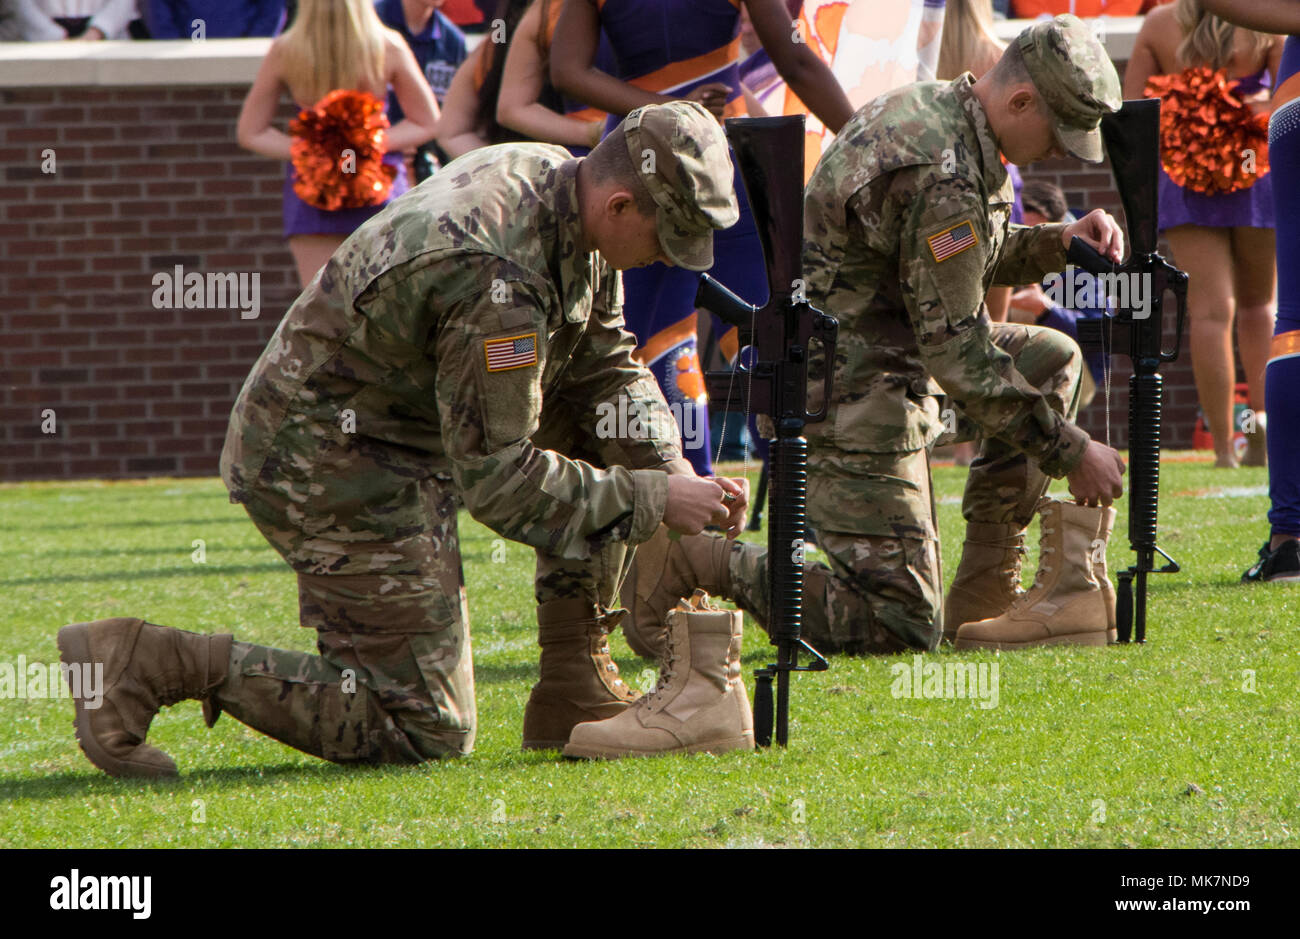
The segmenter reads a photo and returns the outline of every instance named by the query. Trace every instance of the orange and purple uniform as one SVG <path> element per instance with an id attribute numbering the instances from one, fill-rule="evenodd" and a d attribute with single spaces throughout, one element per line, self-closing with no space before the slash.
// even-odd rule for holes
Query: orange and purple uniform
<path id="1" fill-rule="evenodd" d="M 742 116 L 746 113 L 740 80 L 739 0 L 602 0 L 598 3 L 601 26 L 614 52 L 617 78 L 644 90 L 681 98 L 703 84 L 719 82 L 729 86 L 725 116 Z M 624 272 L 624 317 L 639 343 L 638 356 L 656 376 L 682 432 L 684 453 L 701 475 L 711 472 L 707 399 L 698 357 L 694 300 L 698 276 L 690 271 L 658 264 Z M 766 302 L 767 288 L 761 246 L 739 175 L 735 185 L 741 214 L 735 226 L 715 234 L 713 276 L 753 304 Z M 622 117 L 610 116 L 606 129 L 611 131 Z"/>

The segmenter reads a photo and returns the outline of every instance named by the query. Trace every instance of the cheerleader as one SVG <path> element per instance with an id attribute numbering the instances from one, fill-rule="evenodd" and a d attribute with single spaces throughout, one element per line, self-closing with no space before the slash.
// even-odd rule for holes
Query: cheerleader
<path id="1" fill-rule="evenodd" d="M 369 0 L 300 0 L 293 25 L 273 42 L 242 105 L 237 131 L 239 145 L 256 153 L 288 162 L 283 193 L 284 231 L 303 286 L 307 286 L 350 232 L 409 187 L 402 153 L 433 138 L 439 109 L 412 53 L 401 35 L 383 25 Z M 287 134 L 271 125 L 283 91 L 287 91 L 302 112 Z M 383 105 L 390 85 L 406 116 L 388 130 Z"/>
<path id="2" fill-rule="evenodd" d="M 1125 98 L 1163 94 L 1162 163 L 1159 196 L 1159 223 L 1178 265 L 1192 273 L 1188 294 L 1191 355 L 1200 404 L 1213 435 L 1217 466 L 1236 467 L 1233 415 L 1235 376 L 1232 337 L 1234 318 L 1238 347 L 1259 432 L 1248 435 L 1247 464 L 1264 464 L 1264 372 L 1274 317 L 1274 214 L 1266 148 L 1267 97 L 1282 55 L 1282 38 L 1240 29 L 1206 12 L 1199 0 L 1179 0 L 1147 14 L 1125 74 Z M 1201 117 L 1209 101 L 1217 107 L 1214 127 Z"/>

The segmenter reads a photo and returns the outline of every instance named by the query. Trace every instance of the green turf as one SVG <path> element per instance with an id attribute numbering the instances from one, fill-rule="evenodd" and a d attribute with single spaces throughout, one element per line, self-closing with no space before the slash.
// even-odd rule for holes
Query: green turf
<path id="1" fill-rule="evenodd" d="M 1265 470 L 1217 471 L 1202 463 L 1164 464 L 1161 544 L 1183 564 L 1184 574 L 1153 578 L 1149 645 L 934 657 L 999 665 L 999 704 L 985 709 L 970 700 L 893 697 L 893 665 L 912 658 L 835 660 L 829 673 L 796 677 L 789 750 L 586 765 L 519 750 L 522 709 L 537 666 L 529 549 L 511 543 L 494 564 L 493 534 L 461 515 L 477 670 L 479 727 L 477 751 L 464 760 L 407 768 L 347 768 L 326 764 L 254 733 L 228 717 L 205 730 L 197 703 L 185 702 L 156 718 L 149 739 L 173 755 L 183 774 L 175 783 L 149 784 L 109 779 L 84 760 L 72 733 L 70 700 L 0 700 L 0 846 L 1136 846 L 1295 846 L 1300 820 L 1295 691 L 1300 684 L 1295 625 L 1300 586 L 1238 584 L 1265 535 Z M 55 631 L 66 622 L 125 615 L 292 648 L 310 649 L 313 637 L 297 626 L 293 577 L 215 479 L 0 486 L 0 662 L 56 662 Z M 959 545 L 961 469 L 936 469 L 946 569 L 951 577 Z M 634 686 L 650 666 L 614 637 L 615 657 Z M 746 676 L 771 653 L 756 628 L 745 637 Z M 1109 552 L 1112 569 L 1129 562 L 1123 513 Z M 194 540 L 205 541 L 206 564 L 193 563 Z"/>

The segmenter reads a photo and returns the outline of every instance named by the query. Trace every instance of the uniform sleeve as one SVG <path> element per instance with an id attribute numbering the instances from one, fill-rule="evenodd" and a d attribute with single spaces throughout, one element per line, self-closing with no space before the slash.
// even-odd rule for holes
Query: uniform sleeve
<path id="1" fill-rule="evenodd" d="M 1018 287 L 1040 282 L 1048 275 L 1063 270 L 1067 262 L 1062 236 L 1066 223 L 1054 223 L 1034 226 L 1011 225 L 993 276 L 993 285 Z"/>
<path id="2" fill-rule="evenodd" d="M 970 182 L 952 176 L 921 186 L 908 205 L 900 230 L 899 259 L 902 295 L 923 362 L 954 404 L 988 433 L 1012 444 L 1036 461 L 1046 474 L 1056 477 L 1067 475 L 1080 461 L 1090 438 L 1054 411 L 1044 395 L 1015 370 L 1011 357 L 992 343 L 990 320 L 983 309 L 984 276 L 991 260 L 984 202 Z"/>
<path id="3" fill-rule="evenodd" d="M 472 516 L 499 534 L 565 558 L 586 559 L 610 541 L 647 541 L 661 521 L 667 497 L 666 473 L 615 466 L 607 470 L 536 447 L 529 438 L 538 430 L 542 403 L 541 377 L 548 357 L 545 308 L 531 286 L 511 283 L 509 309 L 504 309 L 486 290 L 452 303 L 439 328 L 435 345 L 438 367 L 436 390 L 444 448 L 452 464 L 453 477 Z"/>
<path id="4" fill-rule="evenodd" d="M 585 428 L 591 428 L 604 464 L 659 469 L 669 473 L 695 474 L 682 454 L 679 428 L 653 375 L 632 357 L 637 343 L 623 321 L 620 279 L 615 271 L 607 271 L 602 289 L 595 296 L 587 329 L 575 352 L 561 392 Z"/>

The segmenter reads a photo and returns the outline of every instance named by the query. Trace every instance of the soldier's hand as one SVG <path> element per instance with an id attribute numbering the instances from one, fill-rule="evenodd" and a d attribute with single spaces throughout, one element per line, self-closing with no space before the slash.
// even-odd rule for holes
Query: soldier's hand
<path id="1" fill-rule="evenodd" d="M 1070 492 L 1078 503 L 1087 506 L 1108 506 L 1123 493 L 1123 474 L 1125 470 L 1124 462 L 1116 450 L 1095 440 L 1087 446 L 1080 464 L 1067 478 Z"/>
<path id="2" fill-rule="evenodd" d="M 668 475 L 668 497 L 662 522 L 671 530 L 686 535 L 700 534 L 707 525 L 721 525 L 729 521 L 731 513 L 723 501 L 725 489 L 716 481 L 695 476 L 681 475 Z"/>
<path id="3" fill-rule="evenodd" d="M 723 503 L 729 510 L 728 518 L 725 523 L 727 539 L 735 539 L 744 531 L 747 519 L 747 513 L 749 502 L 749 480 L 744 477 L 729 478 L 725 477 L 714 477 L 714 481 L 724 489 Z"/>
<path id="4" fill-rule="evenodd" d="M 730 90 L 728 85 L 718 82 L 711 82 L 697 87 L 685 96 L 686 100 L 691 100 L 700 103 L 714 115 L 717 119 L 721 120 L 725 109 L 727 96 Z"/>
<path id="5" fill-rule="evenodd" d="M 1061 237 L 1067 250 L 1074 235 L 1079 237 L 1102 255 L 1117 263 L 1122 261 L 1124 256 L 1124 237 L 1122 229 L 1111 215 L 1102 209 L 1095 209 L 1080 219 L 1066 226 Z"/>

